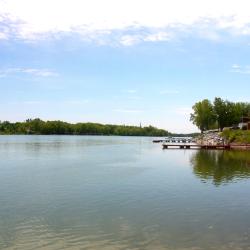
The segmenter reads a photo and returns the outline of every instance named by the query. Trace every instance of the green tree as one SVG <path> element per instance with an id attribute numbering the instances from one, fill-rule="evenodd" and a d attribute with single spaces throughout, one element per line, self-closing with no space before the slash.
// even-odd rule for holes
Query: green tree
<path id="1" fill-rule="evenodd" d="M 219 129 L 222 130 L 227 124 L 227 104 L 223 99 L 216 97 L 214 100 L 214 110 Z"/>
<path id="2" fill-rule="evenodd" d="M 214 110 L 219 129 L 222 131 L 224 127 L 230 127 L 234 125 L 237 125 L 240 121 L 242 116 L 247 116 L 248 114 L 248 108 L 249 104 L 237 102 L 235 103 L 216 97 L 214 100 Z"/>
<path id="3" fill-rule="evenodd" d="M 141 127 L 120 125 L 116 125 L 92 123 L 82 123 L 72 124 L 60 121 L 43 121 L 38 118 L 34 119 L 28 119 L 24 122 L 9 123 L 8 121 L 0 122 L 0 134 L 42 134 L 46 135 L 55 134 L 90 135 L 113 135 L 136 136 L 167 136 L 170 134 L 168 131 L 156 128 L 151 126 L 145 127 Z"/>
<path id="4" fill-rule="evenodd" d="M 215 116 L 214 112 L 213 107 L 210 101 L 206 99 L 196 103 L 195 104 L 192 108 L 193 109 L 193 113 L 191 113 L 190 120 L 200 129 L 202 133 L 206 130 L 211 129 L 215 122 Z"/>

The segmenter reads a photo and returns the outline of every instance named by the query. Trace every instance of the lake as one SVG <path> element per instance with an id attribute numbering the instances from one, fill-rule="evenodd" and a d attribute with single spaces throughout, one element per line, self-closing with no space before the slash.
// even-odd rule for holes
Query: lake
<path id="1" fill-rule="evenodd" d="M 201 249 L 228 250 L 250 249 L 250 152 L 234 151 L 169 150 L 162 150 L 161 145 L 152 143 L 152 138 L 134 137 L 69 136 L 0 136 L 0 249 L 15 250 L 51 249 L 90 250 L 164 250 L 197 250 Z"/>

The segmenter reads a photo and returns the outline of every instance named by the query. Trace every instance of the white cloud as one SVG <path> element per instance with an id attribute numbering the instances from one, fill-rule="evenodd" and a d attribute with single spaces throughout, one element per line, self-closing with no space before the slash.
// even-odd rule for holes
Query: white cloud
<path id="1" fill-rule="evenodd" d="M 233 67 L 231 68 L 236 69 L 240 68 L 240 66 L 241 65 L 235 64 L 231 66 Z"/>
<path id="2" fill-rule="evenodd" d="M 0 70 L 0 78 L 6 77 L 11 75 L 20 74 L 26 74 L 41 77 L 51 77 L 58 76 L 58 73 L 55 72 L 47 69 L 43 69 L 27 68 L 6 68 L 8 69 L 4 69 Z"/>
<path id="3" fill-rule="evenodd" d="M 145 36 L 143 40 L 146 41 L 150 42 L 163 41 L 167 41 L 171 39 L 172 37 L 169 33 L 161 31 L 159 32 L 150 34 L 146 36 Z"/>
<path id="4" fill-rule="evenodd" d="M 235 73 L 246 74 L 250 74 L 250 65 L 243 66 L 236 64 L 232 65 L 232 67 L 231 72 Z"/>
<path id="5" fill-rule="evenodd" d="M 40 69 L 26 68 L 28 69 L 23 69 L 19 72 L 30 74 L 37 76 L 46 77 L 54 76 L 58 76 L 58 74 L 54 72 L 47 69 Z"/>
<path id="6" fill-rule="evenodd" d="M 7 31 L 6 33 L 2 32 L 0 32 L 0 40 L 7 40 L 8 38 Z"/>
<path id="7" fill-rule="evenodd" d="M 120 43 L 125 46 L 131 46 L 136 44 L 140 42 L 141 40 L 140 36 L 134 35 L 125 35 L 120 38 Z"/>
<path id="8" fill-rule="evenodd" d="M 85 105 L 89 103 L 89 100 L 85 99 L 81 100 L 76 100 L 70 101 L 72 100 L 53 101 L 46 100 L 38 101 L 31 100 L 21 101 L 12 101 L 8 102 L 8 104 L 13 105 L 62 105 L 70 105 L 74 106 L 74 105 L 78 106 Z"/>
<path id="9" fill-rule="evenodd" d="M 75 33 L 79 34 L 84 38 L 91 41 L 96 41 L 102 45 L 103 41 L 99 36 L 109 36 L 116 32 L 120 33 L 115 37 L 121 45 L 130 46 L 145 41 L 150 42 L 167 41 L 175 37 L 175 33 L 181 33 L 186 30 L 193 32 L 199 31 L 196 34 L 207 39 L 218 40 L 219 38 L 218 32 L 221 30 L 226 30 L 235 35 L 250 35 L 250 23 L 249 0 L 191 0 L 187 1 L 179 0 L 83 0 L 17 0 L 0 0 L 0 23 L 5 24 L 0 27 L 0 39 L 14 36 L 26 40 L 35 40 L 50 37 L 60 37 L 60 34 L 70 34 Z M 133 30 L 132 34 L 127 33 L 128 30 Z"/>
<path id="10" fill-rule="evenodd" d="M 172 37 L 173 39 L 173 35 L 169 35 L 171 34 L 164 31 L 156 31 L 152 30 L 145 33 L 145 32 L 137 30 L 139 31 L 136 31 L 140 34 L 132 35 L 125 35 L 119 38 L 120 45 L 121 44 L 125 46 L 131 46 L 139 43 L 144 41 L 145 42 L 152 42 L 169 41 Z M 151 32 L 153 33 L 150 33 Z"/>

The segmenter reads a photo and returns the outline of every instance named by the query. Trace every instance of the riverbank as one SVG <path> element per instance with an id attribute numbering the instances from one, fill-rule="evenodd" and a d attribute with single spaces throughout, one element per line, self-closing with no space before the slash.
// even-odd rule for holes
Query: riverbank
<path id="1" fill-rule="evenodd" d="M 62 121 L 44 121 L 38 118 L 36 119 L 29 119 L 23 122 L 11 122 L 7 121 L 1 122 L 0 120 L 0 134 L 7 135 L 32 135 L 30 134 L 37 135 L 98 135 L 131 136 L 155 136 L 160 137 L 169 136 L 170 134 L 167 130 L 161 129 L 151 126 L 145 126 L 117 125 L 111 124 L 89 123 L 91 122 L 83 123 L 70 123 Z"/>
<path id="2" fill-rule="evenodd" d="M 200 135 L 196 138 L 196 142 L 197 144 L 206 145 L 226 145 L 224 144 L 230 145 L 231 150 L 232 149 L 241 149 L 245 150 L 246 149 L 250 150 L 250 131 L 238 130 L 231 130 L 227 129 L 229 130 L 225 130 L 222 132 L 213 132 L 205 133 Z"/>
<path id="3" fill-rule="evenodd" d="M 195 139 L 196 143 L 202 145 L 221 145 L 225 144 L 225 140 L 224 139 L 220 134 L 219 132 L 208 132 L 210 133 L 205 133 L 201 134 L 197 137 Z"/>

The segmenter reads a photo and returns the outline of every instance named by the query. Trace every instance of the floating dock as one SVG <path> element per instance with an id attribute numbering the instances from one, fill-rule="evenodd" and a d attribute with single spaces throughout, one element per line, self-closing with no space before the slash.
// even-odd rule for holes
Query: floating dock
<path id="1" fill-rule="evenodd" d="M 250 144 L 247 143 L 243 144 L 233 144 L 235 143 L 228 144 L 223 141 L 223 142 L 216 144 L 213 145 L 208 143 L 206 144 L 201 143 L 199 144 L 191 137 L 167 137 L 165 138 L 157 138 L 153 140 L 153 143 L 162 143 L 163 150 L 164 149 L 196 149 L 215 150 L 225 150 L 236 149 L 241 150 L 245 149 L 250 150 Z"/>
<path id="2" fill-rule="evenodd" d="M 167 141 L 165 140 L 159 139 L 161 140 L 153 140 L 153 143 L 161 143 Z"/>
<path id="3" fill-rule="evenodd" d="M 180 143 L 178 144 L 182 143 L 184 144 L 187 143 L 191 143 L 193 139 L 192 137 L 166 137 L 165 139 L 161 138 L 159 139 L 155 139 L 151 142 L 156 143 Z"/>

